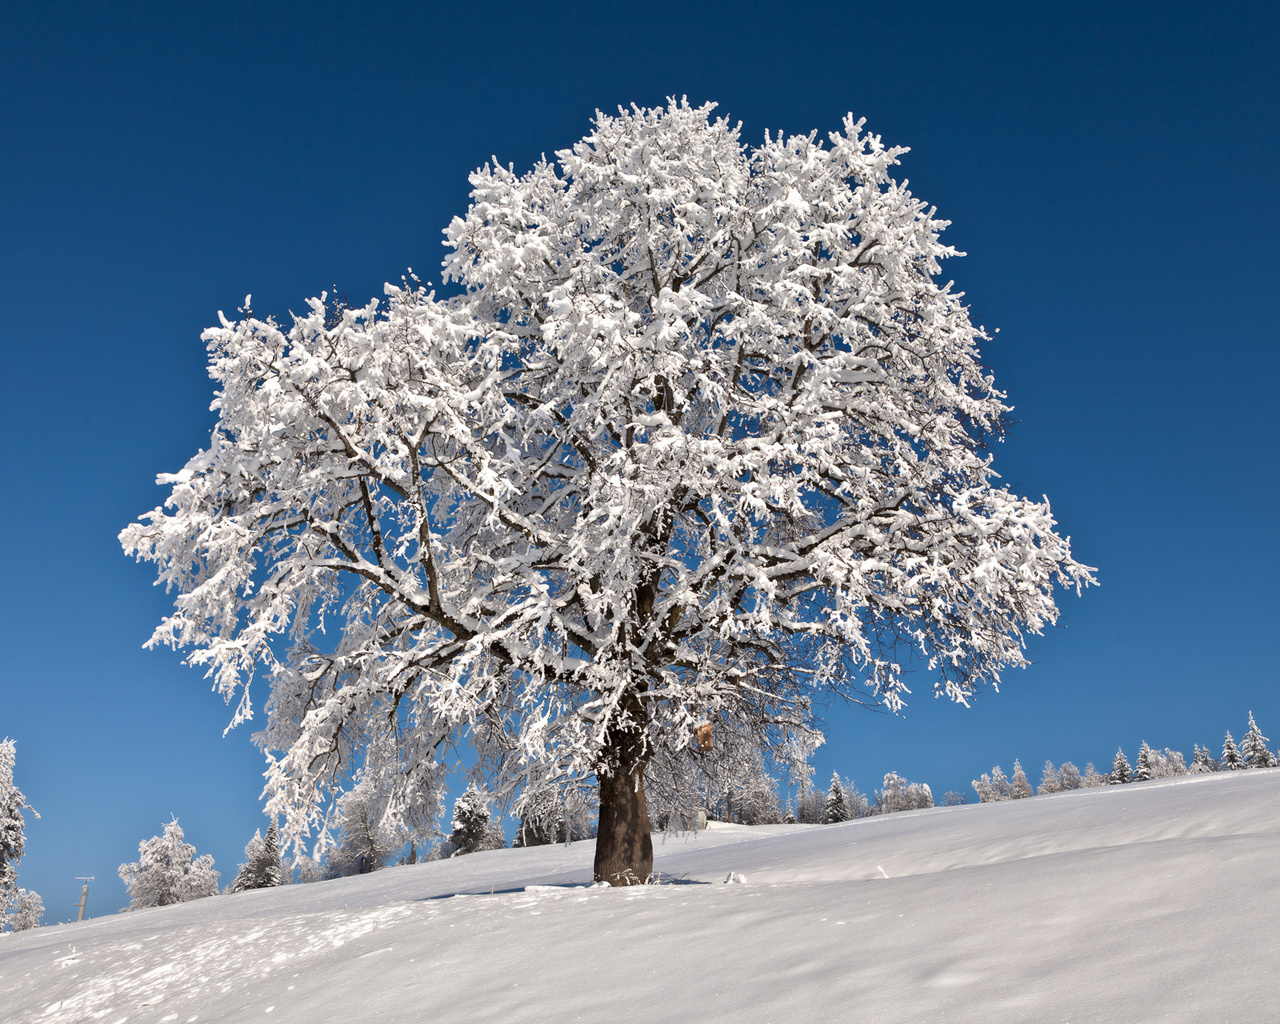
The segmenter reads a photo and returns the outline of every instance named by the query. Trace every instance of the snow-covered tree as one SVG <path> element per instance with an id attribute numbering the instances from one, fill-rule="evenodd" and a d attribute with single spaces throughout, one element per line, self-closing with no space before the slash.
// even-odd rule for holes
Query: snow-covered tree
<path id="1" fill-rule="evenodd" d="M 1152 747 L 1148 752 L 1148 757 L 1152 779 L 1178 776 L 1187 774 L 1188 770 L 1182 753 L 1168 748 L 1158 752 Z"/>
<path id="2" fill-rule="evenodd" d="M 1244 759 L 1236 745 L 1229 730 L 1225 737 L 1220 763 L 1220 769 L 1228 771 L 1242 769 L 1246 767 Z"/>
<path id="3" fill-rule="evenodd" d="M 150 641 L 188 649 L 243 721 L 251 715 L 249 680 L 260 666 L 271 684 L 260 742 L 269 758 L 267 813 L 284 813 L 287 839 L 321 826 L 346 766 L 377 756 L 392 816 L 438 799 L 461 744 L 474 746 L 476 770 L 507 795 L 529 778 L 566 787 L 594 775 L 600 792 L 595 877 L 620 884 L 648 877 L 653 855 L 643 777 L 656 751 L 685 749 L 704 720 L 753 731 L 776 759 L 814 730 L 812 696 L 831 691 L 899 710 L 907 692 L 900 670 L 903 647 L 933 669 L 932 691 L 961 703 L 1024 659 L 1024 638 L 1056 620 L 1055 582 L 1077 589 L 1093 580 L 1058 533 L 1048 505 L 1000 486 L 989 453 L 1008 407 L 977 352 L 986 335 L 950 286 L 939 285 L 945 222 L 889 174 L 901 155 L 849 116 L 842 131 L 741 143 L 737 129 L 705 107 L 677 103 L 598 116 L 589 136 L 524 174 L 489 165 L 472 174 L 471 208 L 447 228 L 445 274 L 463 293 L 445 302 L 412 280 L 363 307 L 327 311 L 323 295 L 287 326 L 245 313 L 206 332 L 218 419 L 208 448 L 159 481 L 172 489 L 166 502 L 120 534 L 126 552 L 153 563 L 179 598 Z"/>
<path id="4" fill-rule="evenodd" d="M 967 804 L 967 795 L 958 791 L 950 790 L 944 794 L 943 802 L 943 806 L 949 807 L 954 806 L 961 806 Z"/>
<path id="5" fill-rule="evenodd" d="M 1062 764 L 1057 772 L 1057 782 L 1059 791 L 1068 791 L 1082 788 L 1083 782 L 1080 771 L 1072 762 L 1068 761 Z"/>
<path id="6" fill-rule="evenodd" d="M 1085 771 L 1081 778 L 1081 788 L 1094 788 L 1110 784 L 1111 780 L 1110 774 L 1105 774 L 1098 772 L 1092 762 L 1088 762 L 1085 767 Z"/>
<path id="7" fill-rule="evenodd" d="M 1274 767 L 1276 763 L 1276 757 L 1267 746 L 1269 739 L 1262 735 L 1250 710 L 1248 731 L 1241 741 L 1240 750 L 1247 768 L 1261 768 Z"/>
<path id="8" fill-rule="evenodd" d="M 282 865 L 278 837 L 278 824 L 273 822 L 269 825 L 265 838 L 258 829 L 245 848 L 245 862 L 240 865 L 239 871 L 231 885 L 232 892 L 237 892 L 277 886 L 286 878 L 286 871 Z"/>
<path id="9" fill-rule="evenodd" d="M 1009 783 L 1009 799 L 1023 799 L 1033 796 L 1033 791 L 1025 772 L 1019 761 L 1015 759 L 1012 776 Z"/>
<path id="10" fill-rule="evenodd" d="M 1038 796 L 1056 792 L 1062 788 L 1058 771 L 1050 760 L 1046 760 L 1042 774 L 1042 779 L 1036 790 Z"/>
<path id="11" fill-rule="evenodd" d="M 825 816 L 826 792 L 813 788 L 806 782 L 802 784 L 797 797 L 795 811 L 798 822 L 805 824 L 820 824 L 824 822 Z"/>
<path id="12" fill-rule="evenodd" d="M 994 766 L 990 775 L 984 773 L 979 780 L 973 780 L 972 784 L 979 797 L 979 802 L 998 802 L 1010 799 L 1010 782 L 1000 766 Z"/>
<path id="13" fill-rule="evenodd" d="M 25 822 L 22 810 L 30 810 L 38 818 L 15 783 L 16 745 L 13 740 L 6 738 L 0 742 L 0 906 L 4 906 L 18 890 L 16 884 L 17 874 L 16 865 L 23 855 L 25 846 Z"/>
<path id="14" fill-rule="evenodd" d="M 1132 778 L 1132 769 L 1122 749 L 1118 748 L 1109 778 L 1110 784 L 1125 784 L 1130 782 Z"/>
<path id="15" fill-rule="evenodd" d="M 833 773 L 824 809 L 824 815 L 826 823 L 837 823 L 850 820 L 852 815 L 846 799 L 844 789 L 837 773 Z"/>
<path id="16" fill-rule="evenodd" d="M 385 866 L 408 841 L 408 831 L 401 820 L 387 813 L 385 791 L 375 785 L 374 776 L 362 770 L 357 775 L 355 786 L 338 800 L 337 837 L 326 858 L 327 871 L 330 877 L 340 877 L 373 872 Z"/>
<path id="17" fill-rule="evenodd" d="M 185 843 L 183 831 L 176 818 L 164 826 L 163 834 L 139 843 L 139 861 L 120 865 L 119 874 L 130 896 L 130 910 L 169 905 L 218 894 L 218 874 L 211 855 L 196 856 L 194 846 Z"/>
<path id="18" fill-rule="evenodd" d="M 878 813 L 884 813 L 931 808 L 934 804 L 930 787 L 924 783 L 911 783 L 895 772 L 890 772 L 885 775 L 882 788 L 876 792 L 876 809 Z"/>
<path id="19" fill-rule="evenodd" d="M 17 888 L 8 902 L 3 924 L 15 932 L 39 927 L 44 910 L 43 902 L 40 896 L 33 891 Z"/>
<path id="20" fill-rule="evenodd" d="M 1198 744 L 1194 745 L 1193 761 L 1189 769 L 1191 773 L 1209 773 L 1218 771 L 1218 765 L 1210 753 L 1207 747 L 1203 748 Z"/>
<path id="21" fill-rule="evenodd" d="M 491 817 L 489 800 L 486 794 L 472 784 L 455 801 L 452 822 L 452 831 L 449 837 L 453 855 L 461 855 L 488 850 L 502 849 L 505 845 L 505 838 L 502 829 Z"/>
<path id="22" fill-rule="evenodd" d="M 594 823 L 595 809 L 580 793 L 569 793 L 564 799 L 556 799 L 550 792 L 544 792 L 539 801 L 526 801 L 512 841 L 513 848 L 571 842 L 592 838 L 595 833 Z M 693 828 L 692 820 L 679 824 L 682 829 Z"/>
<path id="23" fill-rule="evenodd" d="M 1137 782 L 1150 780 L 1153 776 L 1152 763 L 1152 750 L 1144 739 L 1141 746 L 1132 780 Z"/>

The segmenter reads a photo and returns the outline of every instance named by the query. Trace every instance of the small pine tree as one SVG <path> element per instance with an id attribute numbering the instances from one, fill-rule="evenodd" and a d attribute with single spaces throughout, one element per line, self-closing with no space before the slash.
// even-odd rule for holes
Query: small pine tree
<path id="1" fill-rule="evenodd" d="M 797 824 L 797 819 L 794 811 L 789 804 L 783 819 L 783 823 L 790 825 Z"/>
<path id="2" fill-rule="evenodd" d="M 1189 772 L 1198 774 L 1216 772 L 1217 766 L 1210 754 L 1208 748 L 1202 748 L 1199 744 L 1195 744 L 1192 765 L 1188 768 Z"/>
<path id="3" fill-rule="evenodd" d="M 1118 748 L 1113 764 L 1110 779 L 1110 784 L 1124 784 L 1131 781 L 1132 769 L 1122 749 Z"/>
<path id="4" fill-rule="evenodd" d="M 1249 715 L 1249 728 L 1241 742 L 1240 749 L 1247 767 L 1252 768 L 1266 768 L 1275 766 L 1276 762 L 1275 756 L 1267 747 L 1268 738 L 1262 735 L 1250 710 Z"/>
<path id="5" fill-rule="evenodd" d="M 1153 777 L 1152 762 L 1152 751 L 1145 739 L 1142 743 L 1132 781 L 1140 782 L 1149 780 Z"/>
<path id="6" fill-rule="evenodd" d="M 837 773 L 833 773 L 824 809 L 824 815 L 826 823 L 837 823 L 850 820 L 852 815 L 843 787 Z"/>
<path id="7" fill-rule="evenodd" d="M 120 865 L 119 874 L 130 895 L 130 910 L 169 905 L 218 894 L 218 874 L 211 855 L 195 856 L 195 847 L 184 842 L 184 834 L 176 818 L 165 826 L 163 833 L 139 844 L 140 861 Z"/>
<path id="8" fill-rule="evenodd" d="M 1033 795 L 1033 790 L 1019 761 L 1015 758 L 1013 773 L 1009 786 L 1009 793 L 1010 799 L 1023 799 Z"/>
<path id="9" fill-rule="evenodd" d="M 18 888 L 9 903 L 4 922 L 9 929 L 16 932 L 39 927 L 44 910 L 44 906 L 41 897 L 33 891 Z"/>
<path id="10" fill-rule="evenodd" d="M 1058 771 L 1050 760 L 1046 760 L 1042 774 L 1042 778 L 1037 790 L 1037 795 L 1044 795 L 1060 791 L 1061 785 Z"/>
<path id="11" fill-rule="evenodd" d="M 1245 767 L 1244 759 L 1234 742 L 1231 734 L 1228 730 L 1225 737 L 1221 760 L 1221 770 L 1239 770 Z"/>

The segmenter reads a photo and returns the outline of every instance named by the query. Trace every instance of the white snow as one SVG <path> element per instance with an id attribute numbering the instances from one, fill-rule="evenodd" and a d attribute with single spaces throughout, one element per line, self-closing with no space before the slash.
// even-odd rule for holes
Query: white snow
<path id="1" fill-rule="evenodd" d="M 0 940 L 0 1017 L 8 1024 L 24 1022 L 243 1022 L 270 1013 L 272 1022 L 387 1021 L 869 1021 L 878 1024 L 913 1021 L 1213 1021 L 1249 1007 L 1254 1015 L 1280 1009 L 1280 987 L 1271 972 L 1280 959 L 1280 903 L 1280 769 L 1184 777 L 1000 803 L 902 813 L 829 826 L 717 827 L 693 836 L 658 838 L 656 867 L 671 884 L 633 889 L 589 888 L 592 844 L 497 851 L 322 883 L 255 891 L 6 936 Z"/>

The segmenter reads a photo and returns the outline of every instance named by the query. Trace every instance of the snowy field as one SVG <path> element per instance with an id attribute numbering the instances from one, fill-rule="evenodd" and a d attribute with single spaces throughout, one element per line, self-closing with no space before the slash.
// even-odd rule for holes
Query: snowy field
<path id="1" fill-rule="evenodd" d="M 475 854 L 450 861 L 387 869 L 373 875 L 215 898 L 0 937 L 0 1020 L 18 1022 L 115 1022 L 644 1021 L 1087 1022 L 1208 1022 L 1280 1012 L 1280 781 L 1280 769 L 1196 776 L 1059 794 L 1024 801 L 910 812 L 830 826 L 714 827 L 696 836 L 657 838 L 656 867 L 671 884 L 621 890 L 589 889 L 592 843 Z M 746 875 L 746 884 L 724 884 L 729 871 Z"/>

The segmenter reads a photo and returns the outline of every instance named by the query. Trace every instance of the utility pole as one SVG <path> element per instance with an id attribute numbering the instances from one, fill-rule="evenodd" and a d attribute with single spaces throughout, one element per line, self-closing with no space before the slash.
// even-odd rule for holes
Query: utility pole
<path id="1" fill-rule="evenodd" d="M 94 879 L 94 876 L 77 876 L 77 880 L 83 881 L 81 900 L 76 906 L 78 907 L 78 916 L 77 921 L 82 922 L 85 918 L 85 912 L 87 903 L 88 883 Z"/>

